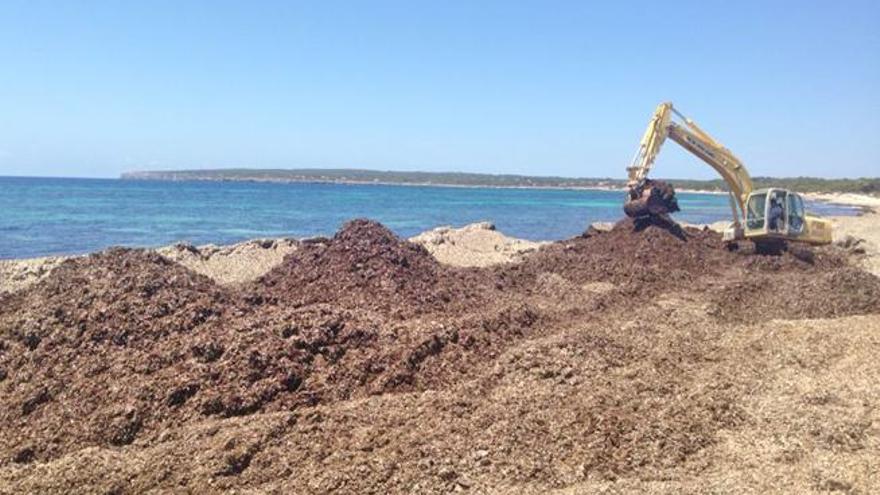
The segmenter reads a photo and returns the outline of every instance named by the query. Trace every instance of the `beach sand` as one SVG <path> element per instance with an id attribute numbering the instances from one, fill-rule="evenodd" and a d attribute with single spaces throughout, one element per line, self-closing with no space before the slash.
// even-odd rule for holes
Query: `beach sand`
<path id="1" fill-rule="evenodd" d="M 546 243 L 513 238 L 496 231 L 494 225 L 488 222 L 480 222 L 457 228 L 446 226 L 427 231 L 408 240 L 423 246 L 440 262 L 448 265 L 466 267 L 482 267 L 517 261 Z"/>
<path id="2" fill-rule="evenodd" d="M 38 258 L 15 260 L 0 260 L 0 294 L 8 292 L 15 292 L 27 288 L 45 277 L 58 265 L 69 257 L 43 257 Z"/>
<path id="3" fill-rule="evenodd" d="M 255 493 L 611 493 L 876 492 L 880 484 L 876 461 L 880 456 L 880 367 L 880 280 L 857 267 L 876 272 L 880 214 L 867 212 L 860 216 L 835 218 L 835 245 L 817 249 L 812 264 L 787 254 L 777 257 L 728 252 L 712 230 L 689 229 L 686 242 L 655 226 L 640 232 L 625 221 L 564 242 L 534 243 L 508 238 L 486 224 L 436 229 L 404 242 L 376 223 L 353 221 L 332 238 L 307 241 L 253 241 L 229 247 L 172 246 L 152 252 L 114 250 L 61 264 L 58 259 L 6 262 L 0 269 L 17 277 L 0 301 L 0 397 L 7 406 L 0 413 L 0 493 L 231 491 Z"/>
<path id="4" fill-rule="evenodd" d="M 859 255 L 859 263 L 867 270 L 880 277 L 880 215 L 879 210 L 866 210 L 860 216 L 838 217 L 831 217 L 834 227 L 834 238 L 836 243 L 848 246 Z"/>
<path id="5" fill-rule="evenodd" d="M 297 249 L 299 241 L 286 238 L 277 239 L 258 239 L 227 246 L 179 244 L 157 249 L 157 253 L 186 267 L 197 273 L 208 276 L 222 285 L 235 285 L 255 280 L 283 261 L 283 257 Z"/>
<path id="6" fill-rule="evenodd" d="M 286 255 L 297 248 L 299 241 L 280 237 L 279 239 L 257 239 L 226 246 L 207 245 L 199 246 L 181 243 L 155 249 L 157 253 L 198 273 L 209 277 L 223 285 L 234 285 L 254 280 L 279 264 Z M 18 260 L 0 260 L 0 293 L 18 291 L 28 287 L 49 275 L 53 269 L 66 260 L 78 258 L 78 256 L 57 256 Z"/>

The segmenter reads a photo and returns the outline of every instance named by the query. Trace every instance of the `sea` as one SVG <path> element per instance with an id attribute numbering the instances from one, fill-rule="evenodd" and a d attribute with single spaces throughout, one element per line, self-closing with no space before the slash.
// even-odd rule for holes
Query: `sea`
<path id="1" fill-rule="evenodd" d="M 186 181 L 160 181 L 103 179 L 0 177 L 0 259 L 88 253 L 113 246 L 156 247 L 178 242 L 227 244 L 255 238 L 331 236 L 346 221 L 355 218 L 375 219 L 405 238 L 442 225 L 458 226 L 488 220 L 506 235 L 534 240 L 555 240 L 573 237 L 585 231 L 592 222 L 622 219 L 622 191 L 351 184 Z M 680 192 L 678 196 L 681 210 L 674 218 L 691 223 L 706 223 L 730 219 L 730 207 L 727 195 Z M 822 215 L 856 215 L 855 208 L 811 202 L 807 209 Z"/>

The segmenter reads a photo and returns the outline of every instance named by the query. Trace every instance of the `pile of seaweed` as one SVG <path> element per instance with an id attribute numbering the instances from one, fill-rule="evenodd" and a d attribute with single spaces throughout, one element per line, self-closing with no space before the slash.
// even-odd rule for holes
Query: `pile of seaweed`
<path id="1" fill-rule="evenodd" d="M 166 432 L 209 421 L 323 406 L 347 400 L 430 390 L 454 390 L 478 376 L 487 390 L 513 375 L 526 374 L 556 385 L 542 390 L 546 400 L 565 405 L 559 386 L 570 386 L 575 374 L 566 363 L 575 358 L 590 385 L 603 393 L 583 399 L 594 411 L 568 423 L 595 444 L 580 453 L 605 472 L 663 463 L 669 450 L 680 462 L 710 443 L 715 430 L 736 423 L 734 391 L 701 389 L 687 405 L 691 419 L 679 418 L 658 431 L 638 409 L 641 403 L 653 403 L 672 418 L 684 411 L 667 400 L 691 389 L 683 363 L 705 363 L 713 341 L 693 338 L 709 330 L 687 327 L 651 304 L 659 295 L 689 293 L 715 307 L 718 322 L 700 321 L 717 333 L 716 323 L 770 318 L 814 318 L 880 313 L 880 279 L 851 266 L 833 252 L 818 250 L 811 256 L 766 256 L 730 251 L 715 232 L 657 224 L 642 224 L 626 218 L 607 232 L 591 230 L 579 237 L 547 245 L 518 263 L 480 269 L 457 269 L 438 264 L 423 248 L 401 239 L 376 221 L 349 221 L 333 238 L 308 241 L 260 280 L 245 287 L 225 288 L 163 257 L 140 250 L 116 249 L 64 263 L 42 282 L 0 300 L 0 464 L 45 462 L 92 446 L 140 449 L 162 444 Z M 514 451 L 537 438 L 487 403 L 479 421 L 503 429 L 496 440 Z M 580 330 L 557 345 L 541 347 L 548 357 L 568 352 L 568 359 L 505 354 L 509 349 L 574 328 Z M 614 370 L 629 367 L 644 374 L 641 382 L 616 381 Z M 541 410 L 518 395 L 524 414 L 534 414 L 537 428 L 546 423 Z M 581 288 L 597 282 L 613 288 L 602 296 Z M 657 441 L 655 453 L 639 450 L 643 437 Z M 557 431 L 561 443 L 576 431 Z M 522 392 L 520 381 L 508 389 Z M 398 450 L 415 448 L 401 442 Z"/>

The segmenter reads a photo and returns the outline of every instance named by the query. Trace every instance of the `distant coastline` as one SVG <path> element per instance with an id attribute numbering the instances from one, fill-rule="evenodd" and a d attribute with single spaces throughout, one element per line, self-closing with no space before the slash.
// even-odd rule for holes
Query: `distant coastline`
<path id="1" fill-rule="evenodd" d="M 207 170 L 153 171 L 141 171 L 122 173 L 121 180 L 158 180 L 181 181 L 195 180 L 206 181 L 230 181 L 296 183 L 326 183 L 337 184 L 380 185 L 431 186 L 442 187 L 484 187 L 621 190 L 625 184 L 623 180 L 608 178 L 589 179 L 558 177 L 544 177 L 504 174 L 500 175 L 469 173 L 375 171 L 358 169 L 213 169 Z"/>
<path id="2" fill-rule="evenodd" d="M 608 178 L 580 178 L 531 176 L 508 174 L 490 174 L 447 172 L 407 172 L 354 169 L 206 169 L 200 170 L 137 171 L 123 173 L 120 178 L 126 180 L 205 181 L 224 181 L 290 183 L 324 183 L 341 184 L 458 187 L 556 189 L 623 190 L 627 181 L 622 179 Z M 880 178 L 832 179 L 805 177 L 785 178 L 753 177 L 755 188 L 776 186 L 807 193 L 848 193 L 880 195 Z M 726 187 L 722 180 L 667 179 L 675 185 L 677 190 L 684 192 L 715 193 L 726 193 Z"/>

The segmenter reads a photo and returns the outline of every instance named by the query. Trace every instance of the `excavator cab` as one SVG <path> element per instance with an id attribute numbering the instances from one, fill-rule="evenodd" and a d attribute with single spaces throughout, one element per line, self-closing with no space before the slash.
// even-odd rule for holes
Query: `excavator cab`
<path id="1" fill-rule="evenodd" d="M 745 238 L 760 239 L 795 239 L 804 233 L 806 216 L 802 198 L 796 193 L 782 189 L 772 188 L 758 190 L 749 194 L 746 204 L 746 215 L 744 233 Z"/>
<path id="2" fill-rule="evenodd" d="M 806 212 L 803 199 L 799 194 L 783 189 L 772 188 L 753 191 L 748 196 L 746 203 L 745 219 L 743 227 L 743 237 L 751 240 L 760 247 L 777 248 L 787 241 L 797 241 L 816 245 L 827 244 L 832 241 L 832 227 L 829 221 Z M 729 237 L 724 240 L 733 240 Z"/>

